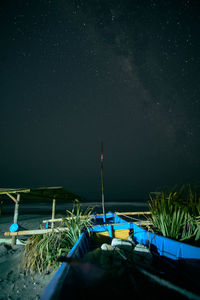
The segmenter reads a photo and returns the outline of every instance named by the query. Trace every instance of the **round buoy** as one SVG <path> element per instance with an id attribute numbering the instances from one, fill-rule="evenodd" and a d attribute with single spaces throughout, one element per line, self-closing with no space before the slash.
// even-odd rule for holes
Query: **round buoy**
<path id="1" fill-rule="evenodd" d="M 17 232 L 19 229 L 19 225 L 16 223 L 14 223 L 10 226 L 9 231 L 12 232 Z"/>

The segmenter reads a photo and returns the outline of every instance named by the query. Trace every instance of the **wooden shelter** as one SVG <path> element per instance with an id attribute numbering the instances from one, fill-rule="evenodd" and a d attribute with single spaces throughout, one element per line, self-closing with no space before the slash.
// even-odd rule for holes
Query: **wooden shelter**
<path id="1" fill-rule="evenodd" d="M 19 188 L 15 189 L 9 188 L 0 188 L 0 195 L 5 195 L 9 197 L 15 204 L 14 213 L 13 223 L 18 223 L 19 207 L 21 193 L 29 193 L 32 191 L 52 190 L 64 189 L 61 187 L 43 187 L 41 188 L 37 188 L 33 189 L 27 188 Z M 53 202 L 53 207 L 52 218 L 54 218 L 55 214 L 55 199 Z M 12 246 L 16 244 L 16 236 L 12 235 Z M 53 225 L 52 226 L 53 228 Z"/>
<path id="2" fill-rule="evenodd" d="M 20 194 L 23 193 L 29 193 L 30 191 L 30 189 L 24 188 L 13 189 L 9 188 L 0 188 L 0 195 L 7 195 L 13 202 L 14 200 L 15 205 L 14 214 L 13 223 L 17 223 L 18 221 L 19 208 L 20 198 Z M 12 246 L 16 244 L 16 236 L 13 236 L 12 239 Z"/>

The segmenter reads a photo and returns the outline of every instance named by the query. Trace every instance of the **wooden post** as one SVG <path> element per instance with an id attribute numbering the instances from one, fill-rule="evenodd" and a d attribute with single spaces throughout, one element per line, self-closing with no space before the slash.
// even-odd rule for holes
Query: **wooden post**
<path id="1" fill-rule="evenodd" d="M 54 226 L 55 212 L 55 204 L 56 200 L 54 199 L 53 198 L 52 209 L 52 220 L 51 227 L 53 230 Z"/>
<path id="2" fill-rule="evenodd" d="M 0 217 L 3 213 L 2 214 L 3 207 L 3 200 L 0 200 Z"/>
<path id="3" fill-rule="evenodd" d="M 102 210 L 104 215 L 105 215 L 105 211 L 104 196 L 104 188 L 103 173 L 103 142 L 101 142 L 101 180 L 102 196 Z"/>
<path id="4" fill-rule="evenodd" d="M 42 229 L 30 230 L 26 230 L 15 232 L 6 232 L 5 231 L 4 236 L 22 236 L 33 235 L 40 234 L 51 233 L 52 231 L 51 227 L 50 229 Z M 66 227 L 58 227 L 60 228 L 56 228 L 55 227 L 54 232 L 58 233 L 61 232 L 70 230 Z"/>
<path id="5" fill-rule="evenodd" d="M 18 192 L 17 197 L 15 204 L 14 216 L 13 223 L 17 223 L 18 222 L 19 206 L 20 199 L 20 195 Z M 16 236 L 13 236 L 12 239 L 11 246 L 17 245 L 16 244 Z"/>

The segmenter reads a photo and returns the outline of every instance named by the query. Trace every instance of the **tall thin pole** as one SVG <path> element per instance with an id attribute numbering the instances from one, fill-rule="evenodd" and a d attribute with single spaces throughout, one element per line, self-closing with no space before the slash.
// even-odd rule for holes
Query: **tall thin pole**
<path id="1" fill-rule="evenodd" d="M 103 142 L 101 142 L 101 182 L 102 198 L 102 208 L 103 214 L 105 214 L 105 210 L 104 199 L 104 188 L 103 173 Z"/>
<path id="2" fill-rule="evenodd" d="M 19 207 L 20 198 L 20 195 L 18 192 L 17 197 L 15 204 L 14 216 L 13 223 L 16 223 L 17 225 L 18 221 Z M 14 247 L 12 246 L 16 245 L 16 236 L 14 236 L 12 237 L 11 246 Z"/>
<path id="3" fill-rule="evenodd" d="M 55 205 L 56 201 L 57 200 L 53 199 L 52 206 L 52 220 L 51 227 L 53 230 L 54 226 L 54 221 L 53 221 L 55 218 Z"/>

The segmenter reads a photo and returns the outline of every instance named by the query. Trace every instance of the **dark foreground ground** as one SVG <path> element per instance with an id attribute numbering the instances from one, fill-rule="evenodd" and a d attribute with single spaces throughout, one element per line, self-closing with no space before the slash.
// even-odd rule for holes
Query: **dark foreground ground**
<path id="1" fill-rule="evenodd" d="M 12 248 L 1 243 L 0 248 L 0 299 L 3 300 L 10 299 L 16 300 L 27 299 L 39 299 L 41 293 L 46 285 L 50 280 L 53 276 L 53 272 L 47 275 L 41 275 L 37 274 L 36 276 L 32 277 L 30 275 L 26 275 L 23 270 L 23 256 L 24 246 L 20 245 L 17 245 Z"/>

